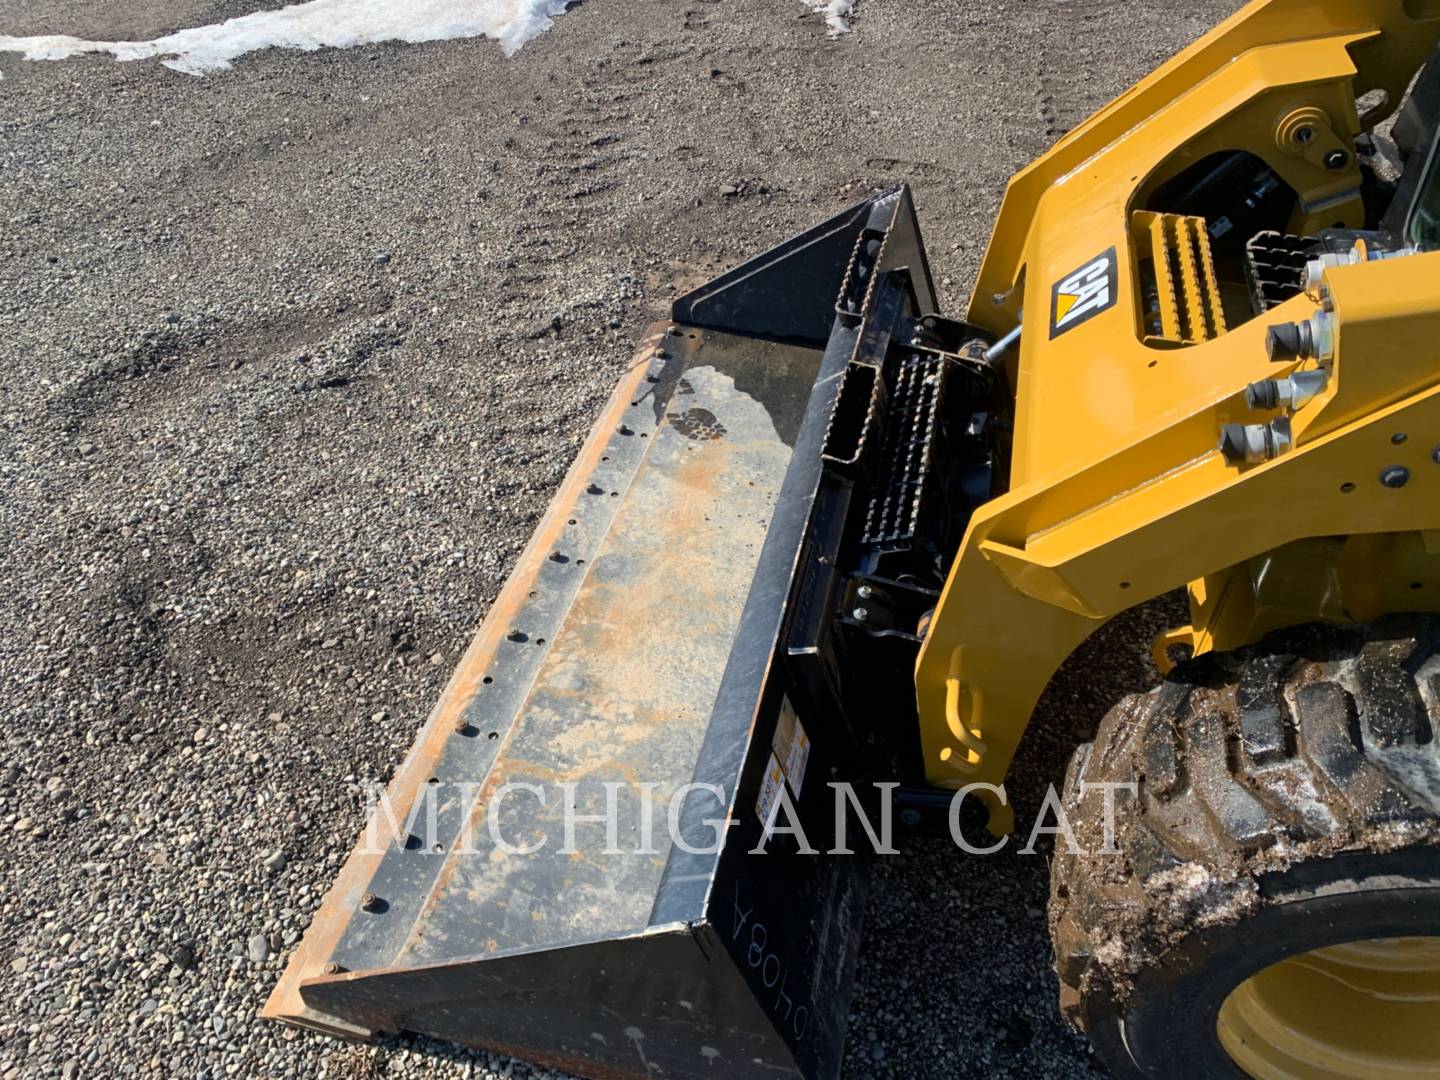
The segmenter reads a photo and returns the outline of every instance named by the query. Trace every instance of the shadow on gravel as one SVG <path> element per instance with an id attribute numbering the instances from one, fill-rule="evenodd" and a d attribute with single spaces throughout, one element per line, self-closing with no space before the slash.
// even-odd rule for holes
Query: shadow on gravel
<path id="1" fill-rule="evenodd" d="M 1072 749 L 1092 736 L 1101 718 L 1124 694 L 1148 691 L 1160 678 L 1149 656 L 1149 643 L 1158 631 L 1188 621 L 1183 594 L 1172 594 L 1127 612 L 1096 633 L 1061 668 L 1042 697 L 1006 785 L 1017 813 L 1018 832 L 996 855 L 967 855 L 946 835 L 913 836 L 895 841 L 902 854 L 879 861 L 873 875 L 854 1000 L 844 1076 L 853 1080 L 946 1077 L 1091 1077 L 1103 1075 L 1089 1064 L 1087 1045 L 1061 1020 L 1045 915 L 1052 842 L 1041 836 L 1032 855 L 1021 854 L 1049 784 L 1061 785 Z M 962 826 L 975 846 L 990 842 L 976 815 L 966 812 Z"/>

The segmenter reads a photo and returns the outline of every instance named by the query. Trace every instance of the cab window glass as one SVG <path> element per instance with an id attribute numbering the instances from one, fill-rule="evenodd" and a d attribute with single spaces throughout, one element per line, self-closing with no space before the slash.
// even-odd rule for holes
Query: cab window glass
<path id="1" fill-rule="evenodd" d="M 1423 250 L 1440 250 L 1440 153 L 1432 152 L 1427 174 L 1422 184 L 1406 231 L 1409 242 Z"/>

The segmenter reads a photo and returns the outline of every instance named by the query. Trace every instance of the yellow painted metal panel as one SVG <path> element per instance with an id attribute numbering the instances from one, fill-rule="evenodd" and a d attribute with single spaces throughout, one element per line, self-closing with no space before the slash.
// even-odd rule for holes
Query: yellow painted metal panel
<path id="1" fill-rule="evenodd" d="M 1207 340 L 1210 336 L 1206 323 L 1204 302 L 1202 298 L 1200 273 L 1187 226 L 1188 219 L 1177 215 L 1164 215 L 1165 234 L 1177 253 L 1184 300 L 1185 324 L 1184 343 L 1191 344 Z"/>
<path id="2" fill-rule="evenodd" d="M 1200 253 L 1200 262 L 1204 276 L 1204 282 L 1208 308 L 1213 325 L 1213 336 L 1217 336 L 1226 332 L 1227 326 L 1222 296 L 1215 272 L 1214 259 L 1207 227 L 1203 219 L 1189 218 L 1188 223 L 1189 232 Z"/>
<path id="3" fill-rule="evenodd" d="M 978 512 L 955 560 L 916 669 L 927 777 L 943 787 L 1002 780 L 1035 701 L 1059 663 L 1107 617 L 1188 582 L 1198 583 L 1199 610 L 1221 618 L 1222 593 L 1248 559 L 1309 537 L 1440 531 L 1440 472 L 1429 441 L 1440 428 L 1440 366 L 1422 343 L 1440 340 L 1440 254 L 1342 268 L 1333 274 L 1338 349 L 1327 391 L 1295 417 L 1296 446 L 1276 461 L 1238 469 L 1225 464 L 1214 447 L 1222 423 L 1262 421 L 1244 403 L 1247 383 L 1291 372 L 1268 362 L 1264 336 L 1268 323 L 1308 319 L 1316 304 L 1297 296 L 1260 319 L 1228 326 L 1204 228 L 1182 220 L 1172 225 L 1188 326 L 1177 327 L 1196 344 L 1162 349 L 1146 344 L 1138 260 L 1154 259 L 1157 279 L 1170 271 L 1140 200 L 1185 167 L 1216 151 L 1242 148 L 1264 161 L 1297 193 L 1296 228 L 1363 222 L 1356 165 L 1330 169 L 1285 140 L 1298 110 L 1318 110 L 1328 137 L 1347 143 L 1359 130 L 1355 96 L 1384 89 L 1394 104 L 1440 33 L 1440 19 L 1413 16 L 1400 1 L 1272 0 L 1254 3 L 1081 126 L 1011 182 L 972 302 L 970 320 L 995 331 L 1007 330 L 1023 305 L 1026 320 L 1015 373 L 1017 401 L 1010 491 Z M 1057 325 L 1058 294 L 1114 248 L 1113 293 L 1093 316 Z M 1403 463 L 1414 478 L 1400 490 L 1378 484 L 1379 472 Z M 1215 640 L 1202 620 L 1195 625 L 1198 646 Z M 1433 434 L 1394 442 L 1398 431 Z"/>

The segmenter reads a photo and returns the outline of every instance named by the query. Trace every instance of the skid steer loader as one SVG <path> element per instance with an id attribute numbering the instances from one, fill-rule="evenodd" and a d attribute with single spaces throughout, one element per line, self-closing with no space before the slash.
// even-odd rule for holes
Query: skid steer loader
<path id="1" fill-rule="evenodd" d="M 964 318 L 940 314 L 908 189 L 885 190 L 681 298 L 646 338 L 382 803 L 392 822 L 351 854 L 269 1001 L 268 1016 L 346 1037 L 410 1030 L 509 1053 L 589 1077 L 836 1077 L 866 890 L 861 828 L 884 822 L 896 792 L 978 795 L 998 835 L 1014 827 L 1002 782 L 1046 680 L 1089 633 L 1129 607 L 1185 587 L 1191 618 L 1153 643 L 1164 683 L 1117 705 L 1070 764 L 1049 909 L 1062 1007 L 1116 1074 L 1137 1076 L 1440 1077 L 1440 742 L 1440 362 L 1440 3 L 1435 0 L 1263 0 L 1249 5 L 1061 140 L 1011 182 Z"/>

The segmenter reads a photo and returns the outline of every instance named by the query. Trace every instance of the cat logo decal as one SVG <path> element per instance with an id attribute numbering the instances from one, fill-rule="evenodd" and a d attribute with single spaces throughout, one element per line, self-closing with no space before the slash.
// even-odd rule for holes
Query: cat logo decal
<path id="1" fill-rule="evenodd" d="M 1109 308 L 1115 303 L 1117 291 L 1116 248 L 1112 248 L 1063 278 L 1053 286 L 1050 338 L 1054 338 Z"/>

